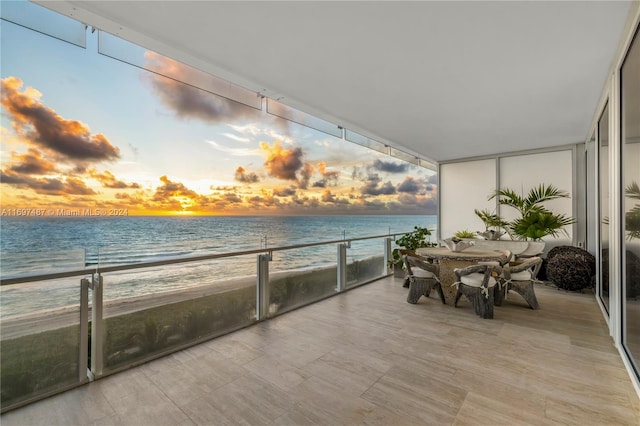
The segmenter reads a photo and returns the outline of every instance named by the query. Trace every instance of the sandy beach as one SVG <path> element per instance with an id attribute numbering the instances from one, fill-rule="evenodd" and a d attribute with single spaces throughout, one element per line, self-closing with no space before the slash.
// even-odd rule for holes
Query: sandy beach
<path id="1" fill-rule="evenodd" d="M 256 286 L 257 276 L 246 276 L 236 278 L 221 280 L 210 284 L 183 288 L 164 292 L 114 300 L 108 300 L 104 302 L 104 318 L 115 317 L 151 308 L 199 298 L 243 288 Z M 2 320 L 0 324 L 0 334 L 2 341 L 22 336 L 79 324 L 79 305 L 38 311 Z M 324 267 L 320 268 L 307 268 L 284 271 L 270 272 L 271 281 L 295 275 L 301 275 L 323 271 L 334 267 Z M 91 306 L 89 306 L 89 320 L 91 317 Z"/>
<path id="2" fill-rule="evenodd" d="M 146 309 L 207 296 L 245 287 L 256 287 L 256 276 L 250 276 L 219 281 L 209 284 L 135 297 L 104 301 L 104 318 L 114 317 Z M 0 333 L 2 340 L 10 339 L 29 334 L 33 334 L 41 332 L 79 324 L 79 306 L 72 306 L 47 310 L 42 310 L 2 320 L 0 327 Z M 89 306 L 89 320 L 91 317 L 91 306 Z"/>

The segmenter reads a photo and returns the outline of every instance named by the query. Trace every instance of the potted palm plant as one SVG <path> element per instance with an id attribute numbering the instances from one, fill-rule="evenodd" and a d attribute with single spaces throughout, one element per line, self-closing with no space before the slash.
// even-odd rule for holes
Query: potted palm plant
<path id="1" fill-rule="evenodd" d="M 509 223 L 501 219 L 499 215 L 491 212 L 487 209 L 481 210 L 475 209 L 474 211 L 477 216 L 481 219 L 485 226 L 485 232 L 478 232 L 478 234 L 482 236 L 488 240 L 498 240 L 504 234 L 503 229 L 508 231 L 508 227 Z"/>
<path id="2" fill-rule="evenodd" d="M 507 223 L 504 227 L 513 239 L 515 235 L 518 239 L 538 241 L 543 237 L 549 235 L 556 237 L 561 233 L 568 234 L 563 227 L 575 223 L 575 219 L 566 215 L 553 213 L 542 204 L 548 201 L 560 198 L 568 198 L 569 194 L 551 185 L 540 184 L 539 186 L 532 188 L 526 196 L 519 195 L 513 190 L 508 188 L 496 190 L 489 200 L 496 198 L 501 205 L 509 206 L 517 210 L 521 216 Z"/>

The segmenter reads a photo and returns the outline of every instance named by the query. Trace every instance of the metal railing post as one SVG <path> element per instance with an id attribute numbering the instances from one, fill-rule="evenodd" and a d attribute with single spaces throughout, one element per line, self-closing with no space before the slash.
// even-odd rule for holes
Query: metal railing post
<path id="1" fill-rule="evenodd" d="M 348 243 L 338 243 L 337 246 L 337 281 L 336 292 L 343 292 L 346 288 L 346 283 L 347 261 L 347 253 Z"/>
<path id="2" fill-rule="evenodd" d="M 272 253 L 262 254 L 257 256 L 257 283 L 256 292 L 257 290 L 256 299 L 256 320 L 262 320 L 268 316 L 268 310 L 270 302 L 269 299 L 269 262 L 272 258 Z"/>
<path id="3" fill-rule="evenodd" d="M 84 278 L 80 280 L 80 318 L 79 355 L 78 378 L 81 383 L 86 380 L 88 376 L 87 372 L 88 366 L 88 321 L 89 323 L 88 314 L 88 293 L 90 282 L 88 279 Z"/>
<path id="4" fill-rule="evenodd" d="M 102 375 L 103 371 L 104 328 L 103 317 L 103 278 L 100 273 L 94 273 L 90 287 L 93 291 L 92 296 L 92 316 L 91 339 L 91 371 L 94 377 Z"/>
<path id="5" fill-rule="evenodd" d="M 384 265 L 386 265 L 387 271 L 388 273 L 390 270 L 390 262 L 392 259 L 392 248 L 391 250 L 393 238 L 391 237 L 387 237 L 385 238 L 384 259 Z"/>

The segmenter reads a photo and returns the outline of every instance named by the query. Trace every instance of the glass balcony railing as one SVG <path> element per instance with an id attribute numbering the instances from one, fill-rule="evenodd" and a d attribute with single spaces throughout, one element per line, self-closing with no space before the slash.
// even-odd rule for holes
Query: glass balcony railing
<path id="1" fill-rule="evenodd" d="M 347 288 L 354 287 L 379 277 L 387 271 L 387 267 L 384 255 L 375 249 L 385 244 L 383 239 L 373 239 L 369 240 L 353 241 L 347 251 L 347 260 L 346 283 Z"/>
<path id="2" fill-rule="evenodd" d="M 77 268 L 76 261 L 66 266 L 74 269 L 65 271 L 55 268 L 45 274 L 38 268 L 39 276 L 28 271 L 0 278 L 0 319 L 2 367 L 0 381 L 2 413 L 70 388 L 241 328 L 389 275 L 385 262 L 390 256 L 391 241 L 399 233 L 302 244 L 293 246 L 267 247 L 266 240 L 262 248 L 235 252 L 202 254 L 197 256 L 148 259 L 136 259 L 137 263 L 120 263 L 114 261 L 123 250 L 117 247 L 101 248 L 95 252 L 81 251 L 85 268 Z"/>
<path id="3" fill-rule="evenodd" d="M 20 284 L 4 285 L 0 287 L 0 300 L 3 306 L 0 327 L 1 400 L 2 409 L 31 401 L 88 381 L 87 374 L 87 301 L 85 289 L 83 304 L 83 293 L 77 279 L 70 277 L 47 281 L 46 286 L 34 279 Z M 81 314 L 84 313 L 84 322 Z"/>

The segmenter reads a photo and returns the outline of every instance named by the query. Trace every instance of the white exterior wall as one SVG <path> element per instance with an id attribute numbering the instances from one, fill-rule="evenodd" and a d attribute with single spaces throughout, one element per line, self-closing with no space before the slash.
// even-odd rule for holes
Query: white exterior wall
<path id="1" fill-rule="evenodd" d="M 575 217 L 573 198 L 573 181 L 574 169 L 573 148 L 549 151 L 508 155 L 493 158 L 446 163 L 440 165 L 440 238 L 449 238 L 457 231 L 466 229 L 472 231 L 484 231 L 483 222 L 474 214 L 474 209 L 487 209 L 498 212 L 508 221 L 518 216 L 515 210 L 506 206 L 498 206 L 495 200 L 488 200 L 498 186 L 498 180 L 501 189 L 508 188 L 526 195 L 531 188 L 543 183 L 547 185 L 551 184 L 568 193 L 571 198 L 555 200 L 544 204 L 553 211 Z M 566 227 L 567 235 L 557 239 L 550 237 L 544 239 L 547 243 L 546 252 L 551 247 L 564 244 L 571 245 L 573 240 L 572 226 Z"/>
<path id="2" fill-rule="evenodd" d="M 440 188 L 439 239 L 448 238 L 454 235 L 458 230 L 484 231 L 484 226 L 482 222 L 474 213 L 474 209 L 481 210 L 487 208 L 491 211 L 495 211 L 495 202 L 488 201 L 488 197 L 492 194 L 496 187 L 496 167 L 494 159 L 488 159 L 444 164 L 440 164 L 439 179 Z"/>

